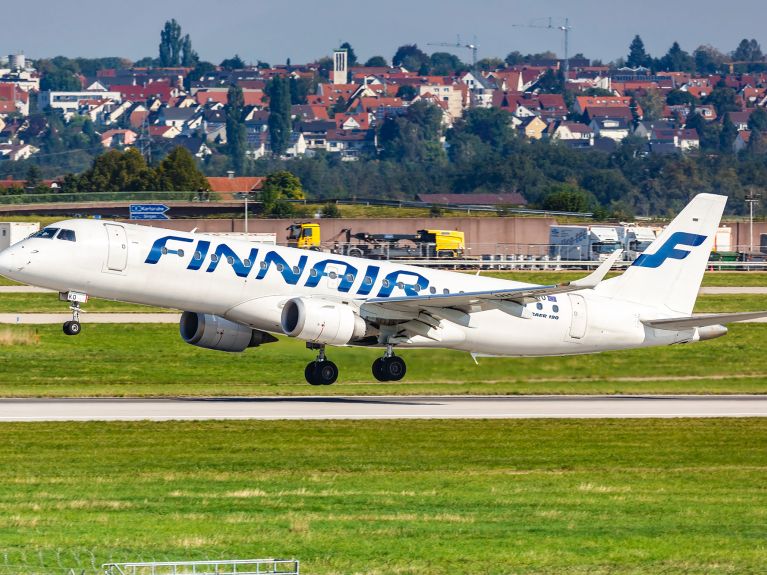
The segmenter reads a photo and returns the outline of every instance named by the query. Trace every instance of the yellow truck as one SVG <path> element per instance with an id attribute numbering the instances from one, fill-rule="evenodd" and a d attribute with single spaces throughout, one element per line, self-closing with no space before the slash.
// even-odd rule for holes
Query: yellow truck
<path id="1" fill-rule="evenodd" d="M 330 251 L 344 255 L 374 259 L 431 258 L 440 258 L 457 259 L 465 256 L 465 236 L 463 231 L 441 230 L 419 230 L 414 234 L 374 234 L 366 232 L 353 233 L 351 229 L 343 229 L 339 235 L 345 234 L 345 242 L 335 241 Z M 288 227 L 288 246 L 316 250 L 321 250 L 320 224 L 305 222 L 294 224 Z"/>

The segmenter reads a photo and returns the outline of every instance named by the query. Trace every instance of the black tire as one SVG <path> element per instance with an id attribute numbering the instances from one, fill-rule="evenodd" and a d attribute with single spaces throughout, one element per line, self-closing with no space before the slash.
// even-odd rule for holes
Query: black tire
<path id="1" fill-rule="evenodd" d="M 350 257 L 356 257 L 360 258 L 364 255 L 362 251 L 358 248 L 350 248 L 348 251 L 347 255 Z"/>
<path id="2" fill-rule="evenodd" d="M 313 362 L 308 363 L 305 369 L 305 378 L 307 382 L 311 385 L 315 386 L 322 384 L 318 381 L 316 366 L 317 368 L 317 362 L 311 361 Z"/>
<path id="3" fill-rule="evenodd" d="M 406 375 L 406 365 L 403 359 L 397 356 L 392 356 L 384 359 L 384 371 L 388 381 L 399 381 Z"/>
<path id="4" fill-rule="evenodd" d="M 63 330 L 66 335 L 71 336 L 78 335 L 81 330 L 81 326 L 79 322 L 73 321 L 68 321 L 63 324 Z"/>
<path id="5" fill-rule="evenodd" d="M 327 361 L 318 362 L 315 370 L 316 378 L 320 385 L 331 385 L 338 379 L 339 371 L 335 363 L 325 360 Z"/>
<path id="6" fill-rule="evenodd" d="M 388 381 L 388 379 L 385 368 L 385 362 L 384 358 L 377 358 L 372 365 L 372 372 L 375 378 L 379 381 L 383 382 Z"/>

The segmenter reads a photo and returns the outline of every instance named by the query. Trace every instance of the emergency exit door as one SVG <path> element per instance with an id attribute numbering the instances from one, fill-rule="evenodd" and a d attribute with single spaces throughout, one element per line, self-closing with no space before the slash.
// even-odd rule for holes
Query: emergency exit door
<path id="1" fill-rule="evenodd" d="M 128 251 L 127 235 L 123 226 L 114 224 L 104 224 L 108 235 L 108 245 L 107 270 L 112 271 L 124 271 L 127 265 Z"/>
<path id="2" fill-rule="evenodd" d="M 572 311 L 572 316 L 570 330 L 570 337 L 576 339 L 580 339 L 585 336 L 587 327 L 587 305 L 585 299 L 582 295 L 574 294 L 569 294 Z"/>

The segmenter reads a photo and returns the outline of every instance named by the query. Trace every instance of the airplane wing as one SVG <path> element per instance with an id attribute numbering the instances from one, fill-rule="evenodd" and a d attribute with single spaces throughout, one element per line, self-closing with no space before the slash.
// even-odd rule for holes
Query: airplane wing
<path id="1" fill-rule="evenodd" d="M 685 317 L 657 319 L 641 319 L 640 321 L 646 326 L 657 329 L 673 331 L 716 325 L 722 325 L 728 323 L 742 321 L 767 317 L 767 311 L 759 311 L 755 312 L 745 312 L 701 315 Z"/>
<path id="2" fill-rule="evenodd" d="M 448 294 L 438 294 L 368 299 L 361 306 L 362 315 L 375 315 L 376 310 L 387 310 L 397 313 L 411 313 L 416 317 L 420 310 L 431 312 L 441 309 L 452 308 L 462 308 L 479 305 L 484 308 L 501 307 L 503 302 L 515 302 L 519 304 L 535 301 L 536 298 L 594 288 L 601 282 L 622 253 L 622 250 L 617 250 L 591 274 L 579 280 L 552 285 L 532 285 L 524 287 Z"/>

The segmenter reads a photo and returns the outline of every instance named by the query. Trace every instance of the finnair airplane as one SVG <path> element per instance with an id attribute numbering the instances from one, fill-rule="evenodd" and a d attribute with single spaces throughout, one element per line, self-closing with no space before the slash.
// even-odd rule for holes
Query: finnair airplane
<path id="1" fill-rule="evenodd" d="M 89 296 L 181 310 L 180 335 L 188 344 L 232 353 L 276 341 L 274 333 L 302 340 L 318 354 L 305 368 L 305 379 L 312 385 L 329 385 L 338 379 L 338 367 L 326 357 L 326 346 L 362 346 L 383 348 L 383 356 L 374 361 L 371 372 L 380 381 L 402 380 L 407 366 L 394 348 L 447 348 L 484 356 L 544 356 L 578 354 L 702 341 L 726 335 L 725 323 L 766 316 L 767 311 L 695 316 L 692 311 L 727 197 L 700 193 L 689 204 L 645 252 L 621 276 L 603 280 L 621 253 L 616 252 L 585 279 L 554 285 L 538 285 L 350 257 L 101 220 L 67 220 L 52 225 L 0 253 L 0 276 L 58 291 L 71 305 L 72 319 L 63 325 L 67 335 L 80 333 L 79 309 Z"/>

